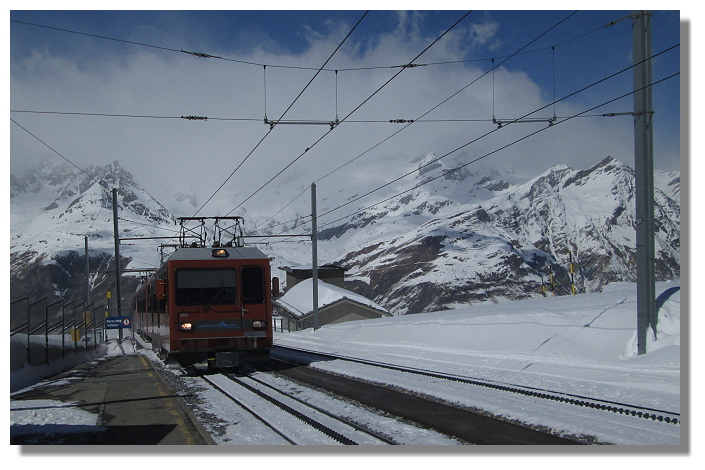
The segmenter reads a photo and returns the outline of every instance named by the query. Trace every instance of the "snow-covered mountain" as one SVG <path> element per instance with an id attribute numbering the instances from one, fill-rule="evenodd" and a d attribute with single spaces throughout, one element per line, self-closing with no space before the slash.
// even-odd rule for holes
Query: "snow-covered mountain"
<path id="1" fill-rule="evenodd" d="M 334 261 L 349 269 L 350 288 L 366 295 L 397 314 L 438 310 L 469 303 L 489 300 L 516 299 L 542 295 L 542 285 L 550 286 L 553 275 L 553 292 L 563 294 L 571 292 L 570 262 L 574 263 L 575 272 L 572 277 L 578 292 L 595 292 L 610 281 L 635 281 L 634 172 L 629 166 L 609 156 L 590 169 L 576 170 L 563 165 L 554 167 L 523 184 L 511 184 L 499 178 L 499 172 L 483 170 L 482 175 L 463 170 L 451 172 L 430 154 L 420 160 L 416 181 L 430 183 L 321 231 L 319 247 L 327 254 L 341 253 Z M 680 276 L 680 233 L 679 174 L 657 172 L 656 213 L 657 279 L 669 279 Z"/>
<path id="2" fill-rule="evenodd" d="M 90 267 L 94 274 L 93 285 L 106 284 L 109 263 L 114 266 L 113 216 L 111 187 L 117 188 L 120 237 L 136 237 L 174 233 L 173 216 L 141 187 L 130 173 L 121 168 L 118 162 L 102 166 L 90 166 L 83 172 L 68 164 L 46 161 L 19 177 L 12 175 L 10 181 L 11 203 L 11 283 L 12 297 L 49 295 L 61 298 L 70 293 L 84 281 L 84 236 L 88 236 Z M 153 262 L 155 257 L 154 246 L 141 248 L 127 244 L 121 251 L 122 266 L 137 268 L 146 266 L 146 261 Z M 79 288 L 76 292 L 83 292 L 85 288 Z M 172 231 L 164 233 L 165 228 Z"/>
<path id="3" fill-rule="evenodd" d="M 549 286 L 552 275 L 556 294 L 570 293 L 570 261 L 576 266 L 572 277 L 579 292 L 598 292 L 607 282 L 635 280 L 634 170 L 610 156 L 592 168 L 576 170 L 560 164 L 527 181 L 490 167 L 468 166 L 455 170 L 462 161 L 447 163 L 428 152 L 397 171 L 410 174 L 371 196 L 384 202 L 334 223 L 326 222 L 338 217 L 334 212 L 319 221 L 319 261 L 337 263 L 347 268 L 348 288 L 362 294 L 397 314 L 438 310 L 469 303 L 540 296 L 542 284 Z M 82 283 L 83 234 L 90 234 L 91 272 L 107 272 L 113 253 L 111 192 L 97 183 L 118 187 L 121 237 L 175 234 L 172 215 L 116 163 L 87 169 L 87 175 L 68 165 L 44 164 L 20 178 L 11 177 L 11 267 L 13 298 L 21 293 L 51 291 L 60 297 Z M 660 281 L 680 276 L 680 173 L 657 172 L 656 176 L 657 276 Z M 307 232 L 308 214 L 283 211 L 272 218 L 269 212 L 241 208 L 246 230 L 255 228 L 258 233 Z M 299 238 L 299 242 L 275 243 L 260 247 L 272 257 L 274 267 L 310 264 L 310 241 Z M 121 247 L 122 264 L 131 268 L 154 267 L 160 259 L 154 243 L 141 246 L 137 243 Z M 321 191 L 320 213 L 352 200 L 348 210 L 371 203 L 371 199 Z M 193 192 L 176 197 L 171 206 L 196 207 Z M 359 195 L 372 188 L 358 187 Z"/>

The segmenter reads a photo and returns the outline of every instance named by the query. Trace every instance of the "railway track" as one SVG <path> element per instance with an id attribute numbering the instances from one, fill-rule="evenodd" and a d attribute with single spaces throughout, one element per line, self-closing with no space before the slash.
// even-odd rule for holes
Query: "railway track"
<path id="1" fill-rule="evenodd" d="M 322 354 L 318 352 L 303 349 L 277 346 L 278 349 L 311 355 L 320 358 L 338 359 L 392 371 L 396 371 L 414 375 L 475 386 L 533 398 L 603 411 L 620 415 L 640 418 L 679 426 L 680 422 L 680 412 L 659 409 L 563 392 L 508 383 L 493 381 L 475 377 L 469 377 L 407 367 L 333 354 Z M 307 363 L 306 357 L 300 356 L 291 360 L 298 363 Z"/>
<path id="2" fill-rule="evenodd" d="M 413 423 L 421 429 L 434 431 L 467 444 L 496 445 L 571 445 L 584 443 L 576 439 L 535 429 L 455 406 L 440 402 L 383 384 L 377 384 L 330 373 L 306 366 L 297 365 L 279 360 L 271 360 L 270 365 L 280 375 L 327 391 L 337 396 L 353 400 L 363 405 L 395 417 L 400 420 Z"/>
<path id="3" fill-rule="evenodd" d="M 289 394 L 268 382 L 255 377 L 232 374 L 222 374 L 211 376 L 203 376 L 202 379 L 233 401 L 289 443 L 295 445 L 341 444 L 346 445 L 395 445 L 397 442 L 375 431 L 343 417 L 339 416 Z"/>

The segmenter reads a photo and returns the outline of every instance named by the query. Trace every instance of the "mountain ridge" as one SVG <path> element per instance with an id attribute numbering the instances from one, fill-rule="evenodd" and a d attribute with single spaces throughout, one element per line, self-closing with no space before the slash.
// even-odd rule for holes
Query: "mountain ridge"
<path id="1" fill-rule="evenodd" d="M 11 176 L 11 244 L 10 248 L 11 268 L 11 294 L 13 298 L 42 293 L 51 299 L 62 298 L 74 291 L 80 293 L 85 292 L 85 279 L 84 236 L 88 239 L 92 286 L 110 290 L 109 273 L 114 272 L 114 237 L 111 188 L 116 187 L 118 206 L 120 237 L 154 235 L 154 229 L 174 222 L 173 216 L 140 185 L 131 174 L 122 168 L 117 161 L 101 166 L 93 166 L 80 170 L 68 164 L 45 161 L 27 171 L 22 177 Z M 144 249 L 121 254 L 121 268 L 126 268 L 134 259 L 146 256 Z M 84 258 L 80 264 L 77 258 Z"/>
<path id="2" fill-rule="evenodd" d="M 564 165 L 556 165 L 528 181 L 511 183 L 494 168 L 452 170 L 428 151 L 409 164 L 417 170 L 380 196 L 399 195 L 319 230 L 319 257 L 348 268 L 347 288 L 365 295 L 398 314 L 432 311 L 474 302 L 524 298 L 539 295 L 552 277 L 557 284 L 549 287 L 561 295 L 570 291 L 569 262 L 575 263 L 575 284 L 579 292 L 600 290 L 606 283 L 634 279 L 634 170 L 610 156 L 588 169 L 576 170 Z M 67 165 L 44 165 L 19 178 L 11 175 L 11 284 L 17 284 L 30 270 L 57 268 L 43 285 L 35 274 L 34 284 L 61 294 L 77 283 L 76 257 L 68 253 L 81 253 L 82 243 L 76 235 L 90 233 L 91 257 L 96 270 L 112 264 L 112 201 L 110 191 L 97 182 L 118 186 L 121 238 L 174 234 L 174 216 L 139 185 L 131 174 L 115 163 L 89 168 L 83 173 Z M 680 173 L 656 172 L 657 278 L 662 279 L 680 276 Z M 274 268 L 309 263 L 310 244 L 298 243 L 264 245 L 263 250 L 272 256 Z M 121 263 L 124 267 L 156 266 L 159 262 L 154 250 L 126 246 Z M 295 219 L 284 227 L 299 231 L 309 218 L 297 213 Z M 72 282 L 59 283 L 61 269 L 71 273 Z M 255 213 L 246 217 L 256 225 L 267 216 Z M 270 234 L 279 221 L 266 219 Z M 331 206 L 341 202 L 332 197 L 324 201 Z M 415 188 L 398 193 L 403 184 Z M 185 196 L 186 206 L 194 204 Z"/>
<path id="3" fill-rule="evenodd" d="M 474 301 L 526 298 L 541 294 L 541 288 L 553 276 L 563 293 L 570 292 L 570 262 L 577 266 L 576 286 L 580 292 L 600 290 L 607 282 L 636 279 L 633 262 L 635 241 L 633 200 L 634 174 L 630 167 L 610 156 L 588 169 L 574 170 L 564 165 L 558 165 L 523 184 L 506 186 L 493 197 L 474 203 L 459 204 L 437 201 L 435 211 L 427 208 L 426 219 L 416 226 L 409 224 L 395 231 L 378 228 L 378 237 L 370 236 L 374 226 L 383 227 L 382 220 L 400 208 L 389 205 L 356 216 L 360 228 L 365 227 L 368 233 L 360 237 L 359 250 L 352 250 L 336 260 L 349 271 L 352 287 L 373 293 L 373 300 L 398 313 L 439 310 Z M 658 188 L 655 193 L 657 221 L 657 278 L 662 279 L 680 276 L 680 204 Z M 391 223 L 421 214 L 418 205 L 395 217 Z M 350 231 L 349 221 L 345 231 L 329 228 L 322 238 Z"/>

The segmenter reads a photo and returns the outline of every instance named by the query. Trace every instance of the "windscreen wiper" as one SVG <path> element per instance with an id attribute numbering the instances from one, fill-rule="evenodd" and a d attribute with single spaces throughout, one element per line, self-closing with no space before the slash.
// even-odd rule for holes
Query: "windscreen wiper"
<path id="1" fill-rule="evenodd" d="M 225 287 L 222 287 L 216 294 L 213 299 L 209 302 L 209 304 L 204 307 L 203 311 L 205 312 L 209 310 L 213 305 L 220 295 L 224 293 L 225 291 Z"/>

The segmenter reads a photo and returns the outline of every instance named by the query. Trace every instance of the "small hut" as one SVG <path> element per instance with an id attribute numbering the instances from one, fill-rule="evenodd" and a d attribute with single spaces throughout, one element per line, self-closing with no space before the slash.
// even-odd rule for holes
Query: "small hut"
<path id="1" fill-rule="evenodd" d="M 318 284 L 319 310 L 319 326 L 351 321 L 387 317 L 392 316 L 390 312 L 366 297 L 320 280 Z M 274 302 L 275 313 L 279 314 L 282 318 L 283 329 L 294 331 L 313 327 L 313 304 L 312 299 L 313 279 L 305 279 L 287 290 L 286 294 Z"/>

